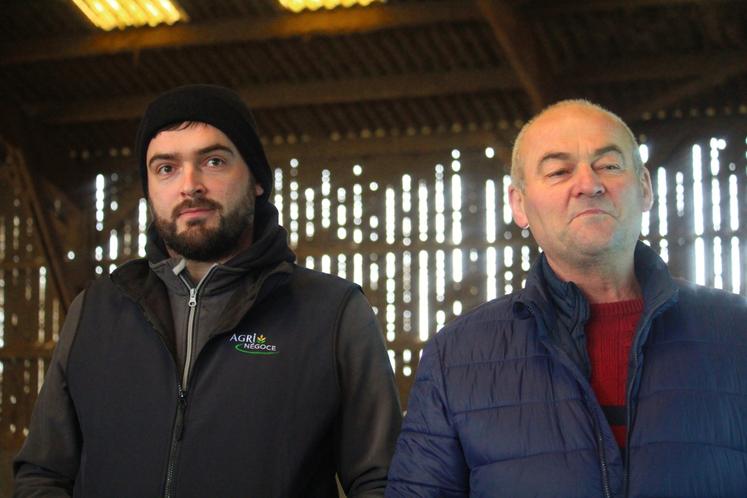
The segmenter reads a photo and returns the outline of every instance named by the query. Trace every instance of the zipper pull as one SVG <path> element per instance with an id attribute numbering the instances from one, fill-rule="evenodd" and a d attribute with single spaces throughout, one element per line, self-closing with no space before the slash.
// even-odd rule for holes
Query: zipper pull
<path id="1" fill-rule="evenodd" d="M 190 296 L 188 304 L 189 307 L 192 308 L 196 307 L 197 303 L 197 292 L 196 288 L 191 288 L 190 291 Z"/>
<path id="2" fill-rule="evenodd" d="M 177 414 L 175 424 L 175 429 L 176 437 L 177 441 L 181 441 L 183 435 L 184 427 L 184 416 L 186 408 L 187 401 L 186 400 L 186 393 L 179 387 L 178 401 Z"/>

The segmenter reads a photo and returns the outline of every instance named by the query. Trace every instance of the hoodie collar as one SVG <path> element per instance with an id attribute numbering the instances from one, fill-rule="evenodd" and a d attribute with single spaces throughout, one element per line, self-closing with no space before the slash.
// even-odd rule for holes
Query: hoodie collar
<path id="1" fill-rule="evenodd" d="M 255 214 L 255 235 L 253 244 L 224 263 L 215 265 L 209 274 L 209 281 L 206 281 L 201 293 L 208 294 L 219 292 L 247 276 L 254 280 L 267 269 L 273 268 L 284 262 L 292 263 L 296 256 L 287 244 L 287 231 L 278 222 L 278 210 L 268 202 L 257 203 Z M 170 258 L 164 244 L 152 222 L 147 231 L 146 256 L 149 266 L 171 290 L 182 294 L 188 291 L 178 275 L 184 271 L 184 259 L 180 257 Z"/>

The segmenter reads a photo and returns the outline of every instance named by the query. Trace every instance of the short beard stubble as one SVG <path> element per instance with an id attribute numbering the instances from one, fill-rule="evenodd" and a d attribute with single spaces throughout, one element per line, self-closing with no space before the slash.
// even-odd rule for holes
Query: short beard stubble
<path id="1" fill-rule="evenodd" d="M 214 262 L 222 260 L 236 251 L 241 238 L 244 234 L 253 232 L 255 210 L 254 187 L 250 183 L 245 199 L 232 210 L 226 213 L 224 206 L 216 201 L 205 198 L 188 199 L 176 206 L 172 212 L 170 219 L 161 218 L 153 211 L 154 225 L 158 234 L 167 246 L 176 253 L 189 260 L 203 262 Z M 204 220 L 191 220 L 181 233 L 177 233 L 177 226 L 176 221 L 180 211 L 189 208 L 205 208 L 217 210 L 220 216 L 218 226 L 214 228 L 207 228 Z"/>

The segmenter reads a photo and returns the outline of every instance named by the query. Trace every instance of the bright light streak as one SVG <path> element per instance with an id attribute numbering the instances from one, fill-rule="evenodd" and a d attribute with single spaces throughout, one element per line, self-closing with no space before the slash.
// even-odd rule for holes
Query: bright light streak
<path id="1" fill-rule="evenodd" d="M 704 231 L 703 214 L 702 166 L 701 148 L 698 144 L 692 146 L 693 192 L 693 203 L 694 229 L 695 235 L 702 235 Z"/>
<path id="2" fill-rule="evenodd" d="M 723 278 L 722 271 L 723 273 L 722 262 L 722 250 L 721 241 L 720 237 L 716 236 L 713 241 L 713 251 L 714 259 L 713 257 L 714 288 L 723 289 Z"/>
<path id="3" fill-rule="evenodd" d="M 421 180 L 418 187 L 418 199 L 419 233 L 419 239 L 424 242 L 428 240 L 428 221 L 429 217 L 428 210 L 428 189 L 425 181 Z"/>
<path id="4" fill-rule="evenodd" d="M 458 283 L 462 281 L 463 277 L 463 255 L 462 250 L 457 248 L 452 250 L 452 280 Z"/>
<path id="5" fill-rule="evenodd" d="M 660 167 L 657 171 L 657 185 L 658 207 L 659 229 L 659 234 L 662 236 L 666 236 L 668 232 L 668 223 L 667 219 L 668 215 L 667 210 L 667 183 L 666 170 Z"/>
<path id="6" fill-rule="evenodd" d="M 511 184 L 511 179 L 509 175 L 504 175 L 503 180 L 503 222 L 507 225 L 511 223 L 512 219 L 512 212 L 510 204 L 508 192 L 509 192 L 509 187 Z"/>
<path id="7" fill-rule="evenodd" d="M 738 237 L 735 236 L 731 238 L 731 265 L 732 287 L 732 292 L 738 294 L 741 292 L 740 257 L 740 242 Z"/>
<path id="8" fill-rule="evenodd" d="M 495 207 L 495 184 L 493 180 L 487 180 L 485 184 L 485 215 L 486 237 L 486 241 L 489 243 L 494 243 L 496 239 L 496 222 L 495 215 L 496 217 Z"/>
<path id="9" fill-rule="evenodd" d="M 729 193 L 730 215 L 730 226 L 731 230 L 736 232 L 739 228 L 739 213 L 737 176 L 732 174 L 729 178 Z"/>
<path id="10" fill-rule="evenodd" d="M 118 257 L 118 250 L 119 244 L 118 235 L 116 230 L 111 230 L 109 240 L 109 260 L 116 260 Z"/>
<path id="11" fill-rule="evenodd" d="M 696 284 L 701 285 L 706 285 L 705 268 L 705 248 L 704 241 L 702 237 L 697 237 L 695 240 L 695 278 Z"/>
<path id="12" fill-rule="evenodd" d="M 395 240 L 395 228 L 396 224 L 395 219 L 395 192 L 393 188 L 387 187 L 385 195 L 385 213 L 386 218 L 385 222 L 386 228 L 386 242 L 389 244 L 394 244 Z"/>
<path id="13" fill-rule="evenodd" d="M 422 249 L 419 253 L 419 280 L 418 284 L 419 316 L 419 337 L 421 341 L 426 341 L 429 337 L 429 327 L 430 319 L 428 299 L 429 295 L 428 270 L 428 252 Z"/>
<path id="14" fill-rule="evenodd" d="M 641 158 L 641 159 L 644 164 L 648 162 L 649 158 L 649 147 L 645 144 L 640 144 L 639 147 L 639 151 Z"/>
<path id="15" fill-rule="evenodd" d="M 497 281 L 496 277 L 497 271 L 497 258 L 496 249 L 492 246 L 487 248 L 486 253 L 486 296 L 487 300 L 491 300 L 497 298 Z"/>

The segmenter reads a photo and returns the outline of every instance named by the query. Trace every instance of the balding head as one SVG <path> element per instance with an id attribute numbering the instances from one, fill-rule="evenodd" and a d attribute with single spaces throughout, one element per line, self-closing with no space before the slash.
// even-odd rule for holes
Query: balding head
<path id="1" fill-rule="evenodd" d="M 524 137 L 533 126 L 547 116 L 573 109 L 584 109 L 601 113 L 621 127 L 629 138 L 630 152 L 636 171 L 640 176 L 643 166 L 643 162 L 641 158 L 637 141 L 633 133 L 627 125 L 619 116 L 597 104 L 584 99 L 571 99 L 558 102 L 547 107 L 523 126 L 517 136 L 512 150 L 511 173 L 512 184 L 522 191 L 524 187 L 524 168 L 525 152 L 522 147 Z"/>

